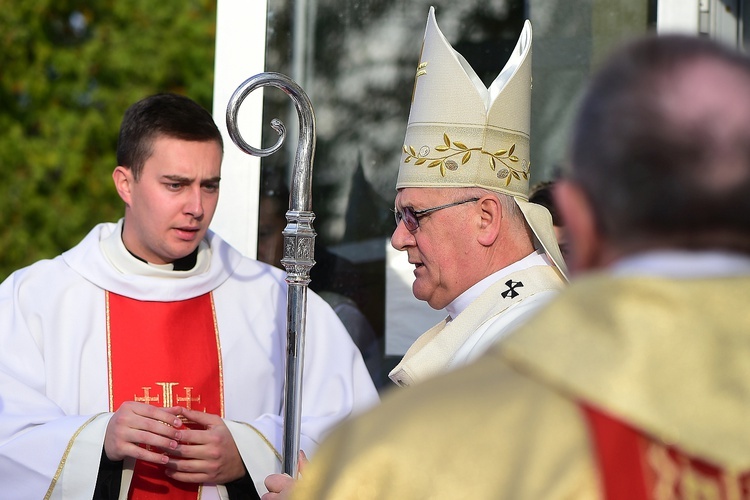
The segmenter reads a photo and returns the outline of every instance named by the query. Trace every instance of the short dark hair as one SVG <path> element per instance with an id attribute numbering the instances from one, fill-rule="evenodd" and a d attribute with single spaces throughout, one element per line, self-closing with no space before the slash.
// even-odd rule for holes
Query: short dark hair
<path id="1" fill-rule="evenodd" d="M 223 138 L 210 113 L 190 98 L 172 93 L 163 93 L 147 97 L 131 105 L 125 112 L 119 134 L 117 150 L 117 159 L 118 165 L 130 168 L 136 181 L 140 178 L 141 172 L 145 163 L 152 153 L 152 146 L 155 139 L 160 136 L 165 136 L 190 141 L 216 141 L 223 150 Z"/>
<path id="2" fill-rule="evenodd" d="M 674 244 L 687 248 L 734 247 L 742 251 L 750 250 L 750 66 L 750 60 L 736 51 L 708 39 L 681 35 L 653 35 L 630 43 L 613 55 L 592 81 L 583 98 L 572 132 L 569 174 L 583 189 L 589 198 L 601 232 L 614 243 L 630 245 L 646 241 Z M 708 106 L 696 107 L 689 91 L 691 80 L 685 76 L 697 68 L 703 70 L 700 77 L 747 90 L 736 95 L 717 95 Z M 730 109 L 738 123 L 718 126 Z M 721 92 L 707 87 L 703 93 Z M 691 115 L 684 112 L 695 108 L 698 112 Z M 677 89 L 686 89 L 688 94 L 680 94 Z M 718 75 L 711 68 L 722 68 Z"/>

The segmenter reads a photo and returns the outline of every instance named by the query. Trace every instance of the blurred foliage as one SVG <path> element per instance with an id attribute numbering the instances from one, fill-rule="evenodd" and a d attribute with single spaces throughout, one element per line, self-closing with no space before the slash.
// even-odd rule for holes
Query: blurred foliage
<path id="1" fill-rule="evenodd" d="M 213 68 L 215 44 L 216 0 L 132 0 L 124 3 L 111 0 L 89 0 L 85 3 L 66 0 L 0 0 L 0 184 L 0 212 L 4 223 L 0 229 L 0 281 L 12 271 L 40 259 L 52 257 L 76 244 L 97 222 L 118 220 L 124 212 L 109 175 L 116 165 L 115 152 L 120 121 L 127 106 L 150 94 L 168 91 L 188 95 L 210 110 L 213 91 Z"/>

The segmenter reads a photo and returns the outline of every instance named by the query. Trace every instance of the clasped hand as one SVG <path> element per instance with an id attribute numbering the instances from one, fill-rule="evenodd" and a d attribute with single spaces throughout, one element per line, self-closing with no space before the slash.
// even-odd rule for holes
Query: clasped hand
<path id="1" fill-rule="evenodd" d="M 244 476 L 245 468 L 232 435 L 221 417 L 181 407 L 162 408 L 137 402 L 124 402 L 110 419 L 105 435 L 104 448 L 107 457 L 113 461 L 120 461 L 128 457 L 166 466 L 165 474 L 175 480 L 190 483 L 205 483 L 224 484 Z M 187 428 L 181 417 L 199 425 L 202 429 Z"/>

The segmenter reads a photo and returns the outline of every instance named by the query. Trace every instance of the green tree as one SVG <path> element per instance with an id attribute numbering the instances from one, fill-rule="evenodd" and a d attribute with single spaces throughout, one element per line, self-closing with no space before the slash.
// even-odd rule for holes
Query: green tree
<path id="1" fill-rule="evenodd" d="M 216 0 L 177 0 L 117 2 L 113 0 L 90 0 L 84 3 L 66 0 L 0 0 L 0 180 L 0 212 L 3 222 L 0 232 L 0 281 L 14 270 L 42 258 L 51 257 L 76 244 L 97 222 L 117 220 L 124 212 L 109 175 L 116 164 L 115 151 L 120 120 L 127 106 L 146 95 L 168 91 L 187 95 L 211 110 L 215 40 Z"/>

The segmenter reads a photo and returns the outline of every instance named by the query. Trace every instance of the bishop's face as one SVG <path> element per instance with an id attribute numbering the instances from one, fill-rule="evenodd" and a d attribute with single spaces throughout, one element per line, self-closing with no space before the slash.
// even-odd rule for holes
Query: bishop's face
<path id="1" fill-rule="evenodd" d="M 414 271 L 415 280 L 412 286 L 413 295 L 418 299 L 425 301 L 434 309 L 441 309 L 445 307 L 474 283 L 476 274 L 475 270 L 480 263 L 472 246 L 472 216 L 476 214 L 476 204 L 467 203 L 454 206 L 422 216 L 419 220 L 419 227 L 414 231 L 409 231 L 403 222 L 399 223 L 393 233 L 391 243 L 394 248 L 407 252 L 409 263 L 415 266 Z M 438 188 L 411 188 L 400 189 L 396 197 L 395 204 L 397 211 L 409 206 L 417 211 L 458 201 L 446 196 L 446 190 Z"/>
<path id="2" fill-rule="evenodd" d="M 123 241 L 128 250 L 151 263 L 158 264 L 170 263 L 191 253 L 204 237 L 214 214 L 218 200 L 222 149 L 216 141 L 187 141 L 165 136 L 155 138 L 152 147 L 152 154 L 145 163 L 138 181 L 133 180 L 131 169 L 118 166 L 113 174 L 118 190 L 126 205 Z"/>

